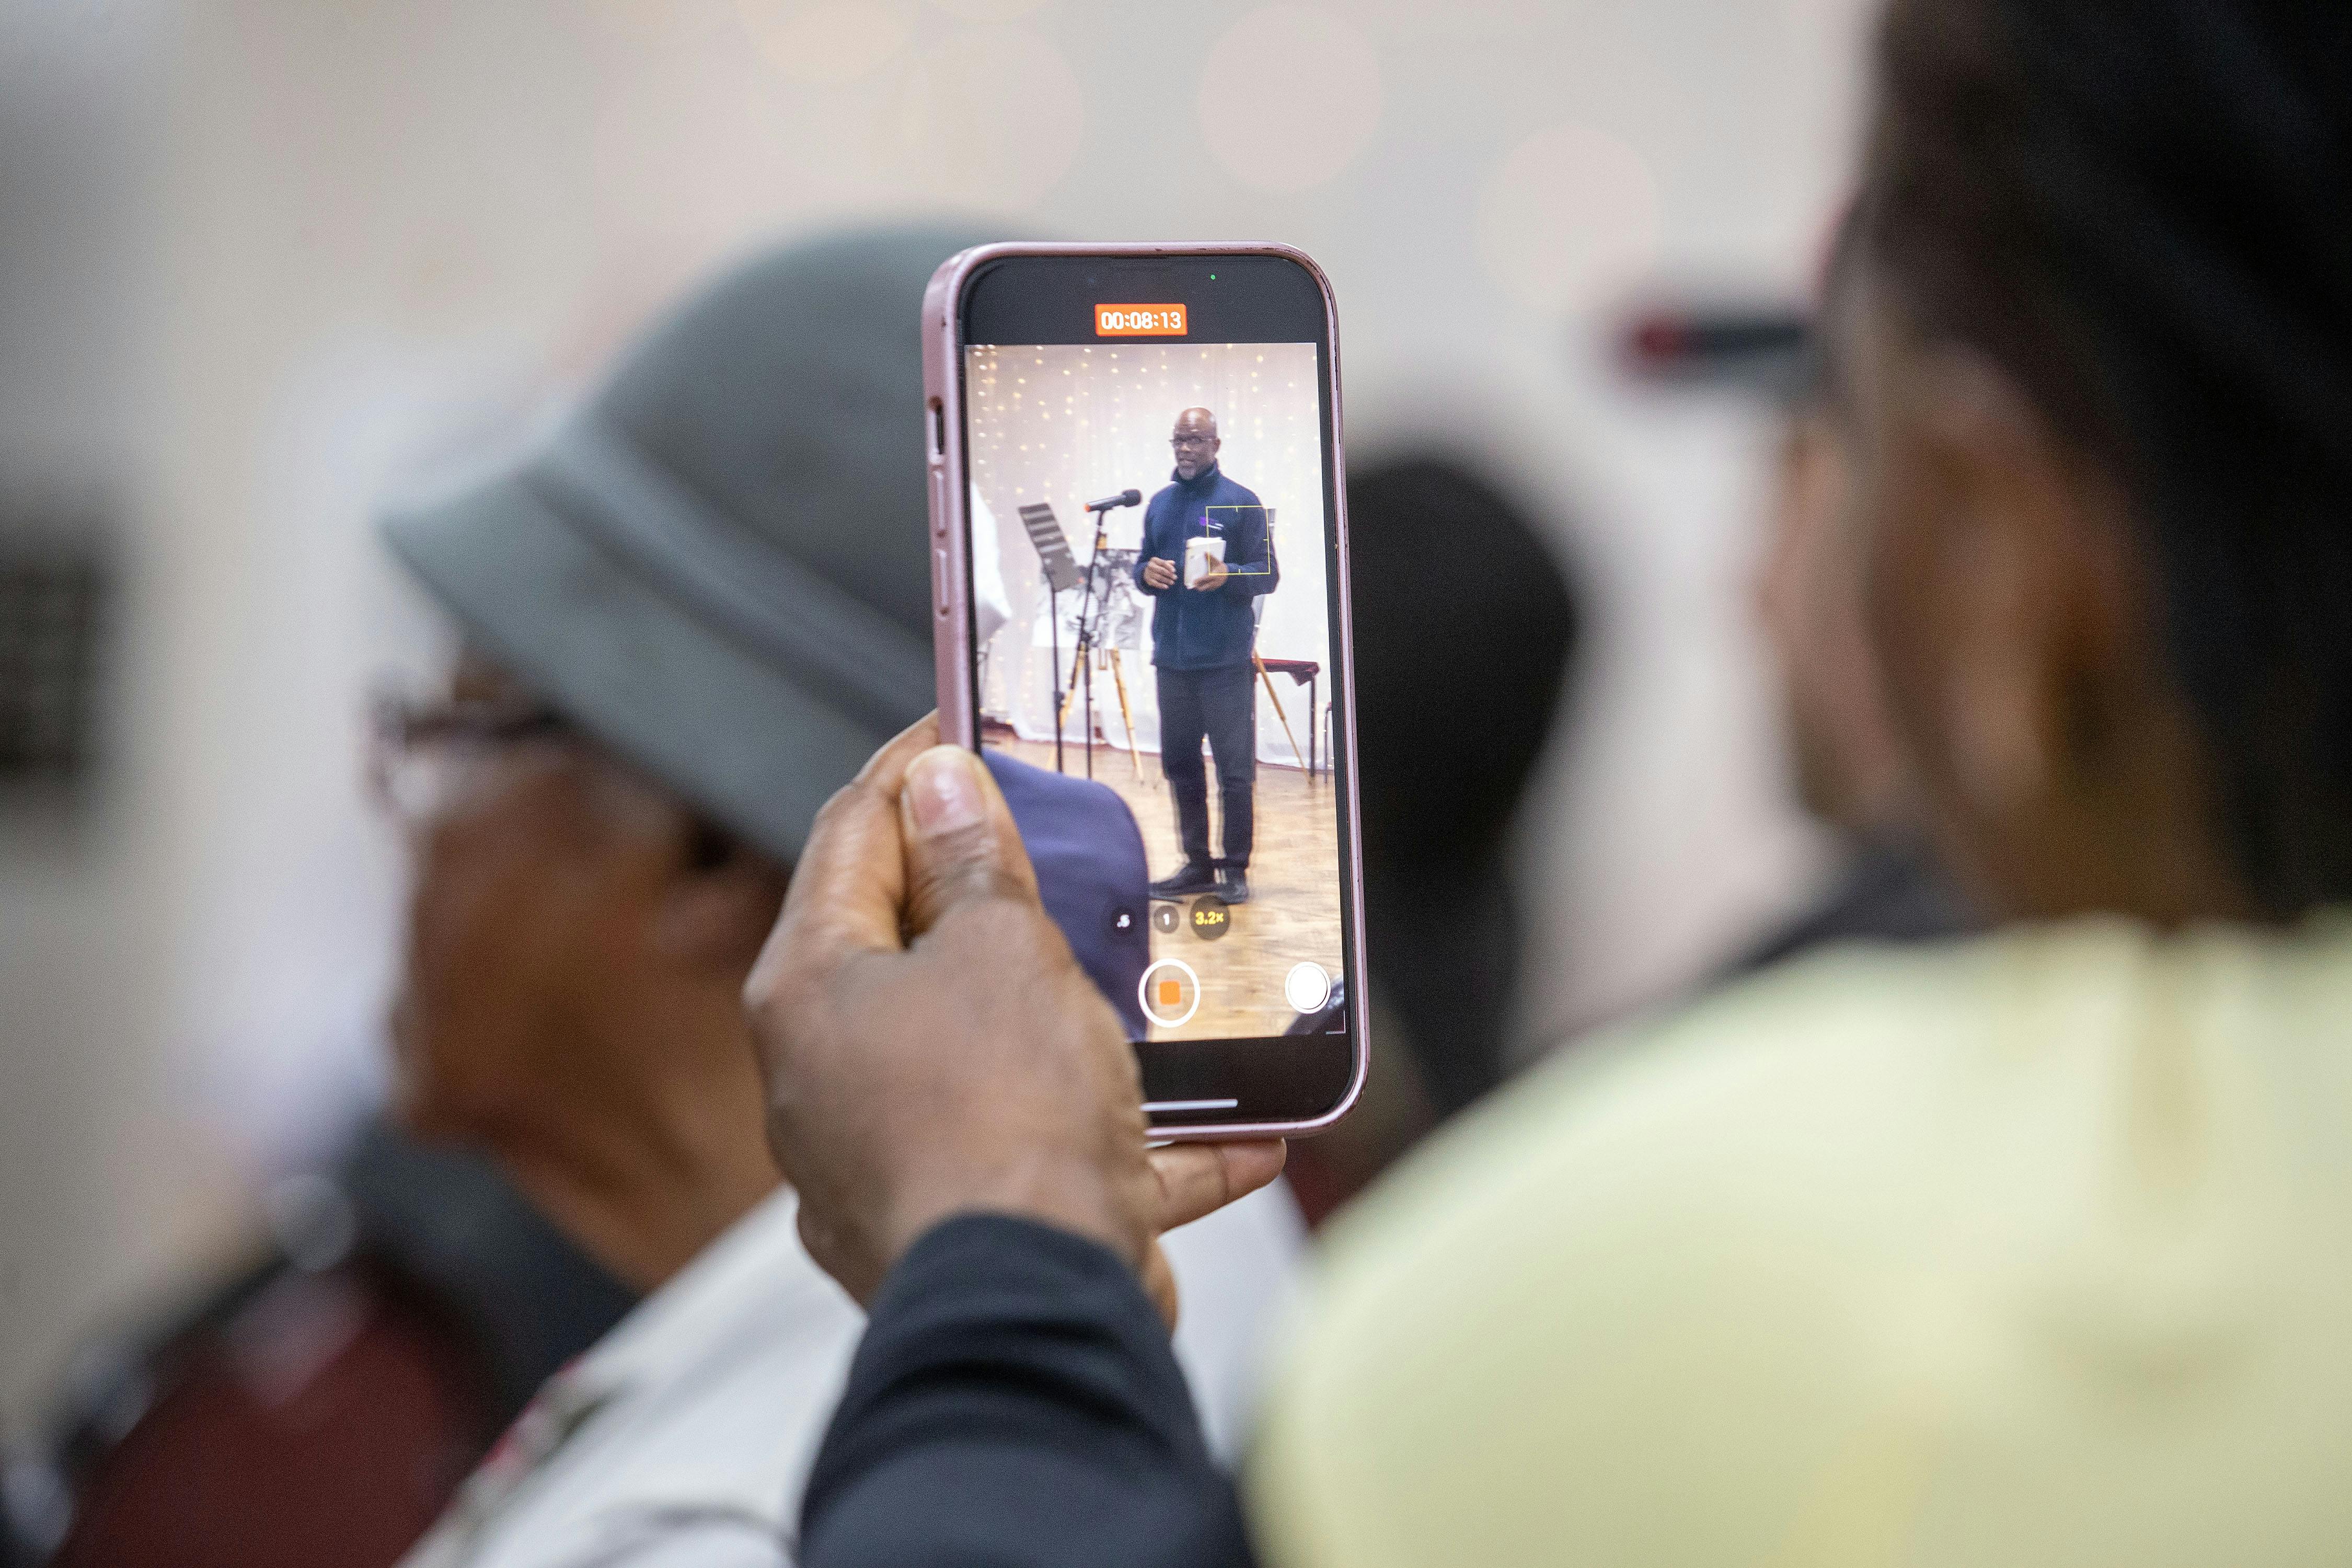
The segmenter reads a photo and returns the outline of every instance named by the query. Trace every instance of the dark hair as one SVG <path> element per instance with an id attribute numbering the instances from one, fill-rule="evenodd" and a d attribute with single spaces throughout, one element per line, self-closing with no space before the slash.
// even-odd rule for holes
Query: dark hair
<path id="1" fill-rule="evenodd" d="M 1916 330 L 1972 345 L 2003 365 L 2064 437 L 2106 466 L 2130 497 L 2153 561 L 2164 647 L 2214 763 L 2225 829 L 2248 884 L 2266 910 L 2282 916 L 2352 895 L 2352 6 L 2344 0 L 1893 0 L 1880 39 L 1879 100 L 1857 213 L 1860 243 Z"/>
<path id="2" fill-rule="evenodd" d="M 1517 976 L 1518 921 L 1506 853 L 1509 827 L 1552 725 L 1578 640 L 1580 616 L 1570 584 L 1527 512 L 1465 465 L 1444 457 L 1418 456 L 1358 465 L 1348 480 L 1360 798 L 1370 963 L 1384 1003 L 1397 1012 L 1423 1079 L 1443 1113 L 1457 1110 L 1499 1082 Z"/>

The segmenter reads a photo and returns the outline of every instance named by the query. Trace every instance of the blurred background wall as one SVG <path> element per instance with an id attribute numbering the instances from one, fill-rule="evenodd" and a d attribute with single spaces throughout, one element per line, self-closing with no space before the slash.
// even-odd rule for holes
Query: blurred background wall
<path id="1" fill-rule="evenodd" d="M 1672 991 L 1804 891 L 1819 853 L 1785 799 L 1764 662 L 1744 600 L 1769 426 L 1738 399 L 1631 389 L 1610 357 L 1626 308 L 1664 289 L 1793 298 L 1811 274 L 1857 115 L 1858 0 L 1336 0 L 1319 6 L 1014 0 L 11 0 L 0 25 L 0 522 L 89 541 L 110 572 L 93 768 L 61 796 L 0 797 L 0 1425 L 22 1422 L 78 1333 L 244 1225 L 268 1174 L 299 1162 L 380 1079 L 373 1039 L 397 927 L 398 866 L 359 788 L 363 703 L 372 682 L 430 671 L 443 634 L 378 556 L 367 519 L 382 495 L 510 450 L 662 300 L 746 245 L 846 219 L 953 209 L 1087 238 L 1278 237 L 1322 258 L 1340 296 L 1352 448 L 1441 436 L 1553 510 L 1598 602 L 1594 649 L 1526 836 L 1532 941 L 1527 1048 Z"/>

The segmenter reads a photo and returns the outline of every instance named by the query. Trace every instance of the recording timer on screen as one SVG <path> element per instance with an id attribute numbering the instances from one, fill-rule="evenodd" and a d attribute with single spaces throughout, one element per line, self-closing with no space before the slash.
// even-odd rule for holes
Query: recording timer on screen
<path id="1" fill-rule="evenodd" d="M 1096 331 L 1097 336 L 1182 336 L 1188 333 L 1186 307 L 1181 303 L 1165 304 L 1097 304 L 1096 309 Z"/>

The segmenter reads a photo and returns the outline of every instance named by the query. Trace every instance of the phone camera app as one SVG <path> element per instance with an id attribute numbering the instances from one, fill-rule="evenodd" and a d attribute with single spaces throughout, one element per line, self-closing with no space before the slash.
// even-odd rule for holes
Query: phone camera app
<path id="1" fill-rule="evenodd" d="M 1088 936 L 1111 947 L 1123 984 L 1106 987 L 1141 1040 L 1279 1038 L 1298 1021 L 1285 976 L 1304 961 L 1333 978 L 1343 970 L 1340 795 L 1326 741 L 1335 700 L 1330 534 L 1315 343 L 1191 342 L 1189 311 L 1174 294 L 1110 288 L 1094 300 L 1084 342 L 965 345 L 976 713 L 981 742 L 997 765 L 1064 801 L 1058 840 L 1086 848 L 1097 876 L 1118 883 L 1108 933 L 1090 915 Z"/>

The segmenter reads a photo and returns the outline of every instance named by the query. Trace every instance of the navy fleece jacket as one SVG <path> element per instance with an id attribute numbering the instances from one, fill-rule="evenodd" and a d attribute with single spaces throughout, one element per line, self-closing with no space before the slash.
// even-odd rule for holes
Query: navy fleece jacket
<path id="1" fill-rule="evenodd" d="M 1146 509 L 1142 541 L 1134 573 L 1138 587 L 1157 598 L 1152 623 L 1154 665 L 1171 670 L 1205 670 L 1247 664 L 1252 652 L 1255 627 L 1253 599 L 1276 588 L 1279 575 L 1263 506 L 1255 493 L 1226 478 L 1213 461 L 1190 481 L 1178 479 L 1153 495 Z M 1223 538 L 1228 578 L 1214 589 L 1196 590 L 1182 586 L 1187 539 L 1207 535 Z M 1165 590 L 1152 589 L 1143 579 L 1144 565 L 1154 557 L 1169 560 L 1178 568 L 1178 584 Z"/>

